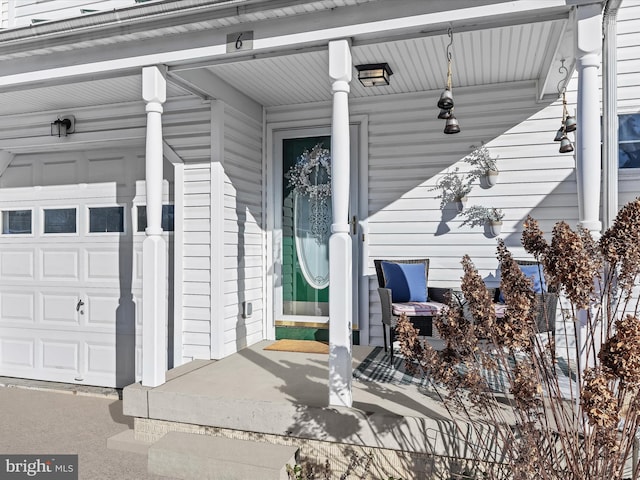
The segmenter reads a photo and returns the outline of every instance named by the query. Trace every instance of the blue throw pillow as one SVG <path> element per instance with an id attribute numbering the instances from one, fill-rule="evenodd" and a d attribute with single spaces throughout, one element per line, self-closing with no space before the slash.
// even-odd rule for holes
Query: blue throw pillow
<path id="1" fill-rule="evenodd" d="M 538 265 L 519 265 L 520 270 L 522 271 L 526 278 L 532 281 L 533 285 L 533 291 L 536 293 L 542 293 L 547 291 L 546 286 L 546 282 L 544 276 L 545 275 L 541 275 L 542 271 L 542 267 Z M 499 301 L 504 303 L 504 299 L 501 291 L 499 297 Z"/>
<path id="2" fill-rule="evenodd" d="M 543 275 L 541 275 L 541 267 L 537 265 L 520 265 L 520 268 L 524 275 L 533 282 L 533 289 L 535 293 L 539 293 L 546 292 L 546 283 Z"/>
<path id="3" fill-rule="evenodd" d="M 396 303 L 413 302 L 427 302 L 427 288 L 425 270 L 425 264 L 420 264 L 381 262 L 385 280 L 385 287 L 391 289 L 392 295 L 392 302 Z"/>

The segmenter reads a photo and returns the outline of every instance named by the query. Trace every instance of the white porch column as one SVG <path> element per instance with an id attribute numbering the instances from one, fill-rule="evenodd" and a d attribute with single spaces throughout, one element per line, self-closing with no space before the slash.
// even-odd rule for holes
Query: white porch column
<path id="1" fill-rule="evenodd" d="M 350 90 L 349 83 L 352 77 L 352 60 L 348 40 L 329 41 L 329 74 L 332 80 L 333 102 L 331 151 L 332 159 L 332 212 L 333 216 L 332 233 L 329 242 L 330 283 L 329 290 L 329 316 L 330 320 L 329 333 L 330 348 L 329 363 L 329 405 L 352 407 L 352 348 L 351 343 L 353 288 L 352 281 L 352 243 L 349 230 L 350 141 L 349 136 L 349 117 L 348 94 Z"/>
<path id="2" fill-rule="evenodd" d="M 166 243 L 161 235 L 163 168 L 162 106 L 166 99 L 166 71 L 164 67 L 152 66 L 142 68 L 142 95 L 146 105 L 147 118 L 145 175 L 147 225 L 145 239 L 143 243 L 143 269 L 142 357 L 142 385 L 153 387 L 164 384 L 167 367 L 167 357 L 166 330 L 167 326 L 166 295 L 168 287 L 166 277 Z"/>
<path id="3" fill-rule="evenodd" d="M 597 4 L 577 6 L 576 27 L 576 61 L 578 74 L 576 151 L 576 167 L 579 213 L 579 221 L 582 226 L 590 231 L 596 239 L 600 236 L 602 225 L 600 218 L 601 166 L 601 132 L 600 99 L 598 73 L 602 41 L 601 22 L 601 7 Z"/>
<path id="4" fill-rule="evenodd" d="M 601 179 L 601 131 L 600 98 L 598 72 L 602 43 L 601 6 L 596 4 L 577 7 L 576 22 L 576 62 L 578 74 L 576 148 L 576 168 L 579 214 L 579 223 L 591 233 L 597 240 L 601 236 L 602 223 L 600 219 Z M 598 334 L 588 326 L 588 312 L 583 310 L 578 312 L 576 326 L 578 335 L 577 339 L 580 356 L 578 367 L 580 371 L 595 364 L 592 342 L 598 343 Z M 595 352 L 599 351 L 599 345 L 595 344 Z M 599 329 L 594 324 L 592 329 Z"/>

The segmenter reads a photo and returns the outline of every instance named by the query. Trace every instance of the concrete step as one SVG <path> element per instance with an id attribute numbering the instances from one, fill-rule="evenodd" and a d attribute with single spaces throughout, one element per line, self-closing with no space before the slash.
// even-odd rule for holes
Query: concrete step
<path id="1" fill-rule="evenodd" d="M 148 453 L 148 449 L 153 444 L 150 442 L 146 442 L 135 439 L 134 429 L 130 429 L 121 432 L 107 439 L 107 448 L 110 449 L 137 453 L 145 455 Z"/>
<path id="2" fill-rule="evenodd" d="M 148 472 L 154 474 L 188 480 L 194 479 L 237 480 L 287 480 L 286 465 L 295 465 L 298 451 L 297 447 L 288 447 L 264 443 L 177 432 L 169 432 L 148 449 Z"/>

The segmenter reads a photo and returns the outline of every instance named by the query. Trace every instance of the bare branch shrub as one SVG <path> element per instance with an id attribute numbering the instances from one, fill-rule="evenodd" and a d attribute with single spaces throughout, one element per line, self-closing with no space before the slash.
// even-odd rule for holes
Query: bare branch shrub
<path id="1" fill-rule="evenodd" d="M 398 335 L 407 368 L 421 372 L 432 384 L 461 435 L 467 440 L 479 467 L 476 478 L 577 480 L 594 479 L 620 480 L 640 477 L 637 465 L 631 470 L 630 461 L 640 422 L 640 320 L 638 316 L 638 275 L 640 271 L 640 198 L 621 209 L 612 227 L 596 242 L 585 228 L 573 230 L 564 222 L 556 223 L 548 243 L 534 218 L 526 219 L 522 242 L 525 250 L 541 263 L 549 287 L 564 298 L 560 314 L 563 320 L 557 334 L 567 346 L 556 352 L 554 332 L 539 333 L 536 328 L 536 302 L 531 283 L 522 272 L 506 246 L 500 241 L 497 251 L 501 276 L 500 288 L 506 303 L 505 314 L 497 318 L 491 295 L 469 257 L 462 258 L 462 303 L 452 297 L 448 308 L 433 321 L 445 346 L 436 350 L 428 341 L 423 341 L 405 316 L 398 323 Z M 470 424 L 477 433 L 471 440 L 463 435 Z M 504 388 L 495 387 L 494 378 L 504 379 Z"/>

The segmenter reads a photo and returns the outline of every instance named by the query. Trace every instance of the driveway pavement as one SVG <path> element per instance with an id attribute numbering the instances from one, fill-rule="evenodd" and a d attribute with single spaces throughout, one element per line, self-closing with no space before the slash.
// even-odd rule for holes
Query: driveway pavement
<path id="1" fill-rule="evenodd" d="M 115 392 L 108 394 L 101 390 L 97 393 L 85 392 L 38 389 L 10 386 L 2 381 L 0 388 L 0 454 L 78 454 L 79 480 L 107 480 L 111 479 L 126 480 L 165 480 L 169 478 L 147 474 L 147 455 L 106 449 L 107 438 L 132 427 L 132 419 L 122 415 L 122 402 Z"/>

